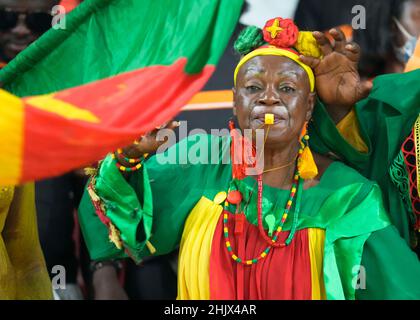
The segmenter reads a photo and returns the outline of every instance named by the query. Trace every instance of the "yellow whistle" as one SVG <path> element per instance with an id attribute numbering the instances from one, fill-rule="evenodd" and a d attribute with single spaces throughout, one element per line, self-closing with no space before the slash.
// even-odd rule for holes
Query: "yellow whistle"
<path id="1" fill-rule="evenodd" d="M 270 113 L 266 113 L 268 114 L 265 114 L 265 124 L 270 125 L 274 124 L 274 115 Z"/>

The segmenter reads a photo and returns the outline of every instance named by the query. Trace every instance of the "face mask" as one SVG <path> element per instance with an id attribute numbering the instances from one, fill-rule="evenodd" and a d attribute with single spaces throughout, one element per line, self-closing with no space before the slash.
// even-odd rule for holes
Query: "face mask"
<path id="1" fill-rule="evenodd" d="M 417 39 L 415 36 L 411 35 L 399 21 L 399 20 L 394 17 L 393 18 L 393 19 L 396 24 L 398 28 L 401 32 L 406 38 L 407 39 L 405 43 L 402 47 L 398 47 L 394 46 L 394 51 L 397 59 L 401 62 L 405 64 L 406 64 L 411 57 L 414 53 L 416 47 Z"/>

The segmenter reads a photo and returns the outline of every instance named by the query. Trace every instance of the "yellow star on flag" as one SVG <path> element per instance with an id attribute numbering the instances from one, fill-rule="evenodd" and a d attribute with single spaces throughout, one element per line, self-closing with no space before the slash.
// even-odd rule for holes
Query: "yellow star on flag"
<path id="1" fill-rule="evenodd" d="M 270 32 L 271 36 L 272 39 L 276 38 L 276 37 L 278 33 L 284 29 L 279 26 L 279 20 L 277 19 L 275 19 L 274 23 L 269 27 L 266 28 L 267 31 Z"/>

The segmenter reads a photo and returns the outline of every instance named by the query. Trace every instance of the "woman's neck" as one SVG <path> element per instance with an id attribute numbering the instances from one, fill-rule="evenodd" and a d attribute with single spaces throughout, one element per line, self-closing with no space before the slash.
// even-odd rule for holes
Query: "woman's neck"
<path id="1" fill-rule="evenodd" d="M 299 145 L 298 143 L 292 144 L 279 148 L 280 147 L 273 148 L 269 146 L 265 146 L 264 151 L 264 172 L 263 177 L 264 183 L 270 186 L 283 189 L 291 187 L 292 182 L 294 174 L 296 167 L 296 161 L 299 150 Z"/>

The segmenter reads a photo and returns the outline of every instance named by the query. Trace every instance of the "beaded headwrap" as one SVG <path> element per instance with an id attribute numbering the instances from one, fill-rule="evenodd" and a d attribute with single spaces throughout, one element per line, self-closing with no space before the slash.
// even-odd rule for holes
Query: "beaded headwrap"
<path id="1" fill-rule="evenodd" d="M 300 60 L 298 56 L 302 55 L 320 58 L 322 55 L 317 43 L 311 32 L 305 31 L 299 31 L 298 28 L 291 19 L 283 19 L 278 17 L 268 21 L 262 30 L 256 27 L 248 27 L 242 32 L 235 44 L 235 49 L 243 56 L 236 67 L 234 75 L 234 80 L 235 86 L 237 76 L 240 69 L 245 63 L 256 56 L 271 55 L 287 57 L 295 62 L 305 70 L 309 78 L 311 92 L 315 91 L 315 77 L 311 68 Z"/>
<path id="2" fill-rule="evenodd" d="M 234 75 L 234 81 L 236 87 L 236 79 L 240 69 L 246 62 L 257 56 L 266 56 L 270 55 L 287 57 L 295 62 L 307 73 L 309 80 L 311 92 L 315 92 L 315 77 L 311 68 L 300 60 L 300 55 L 322 58 L 322 54 L 317 42 L 310 31 L 299 31 L 298 28 L 291 19 L 283 19 L 278 17 L 268 21 L 262 30 L 254 26 L 248 27 L 242 31 L 234 46 L 236 51 L 243 56 L 236 67 Z M 300 176 L 304 179 L 312 179 L 318 175 L 318 170 L 311 151 L 309 147 L 309 136 L 307 132 L 307 123 L 305 123 L 299 140 L 301 144 L 300 156 L 298 162 L 298 168 Z M 245 177 L 245 169 L 243 164 L 240 165 L 234 164 L 232 171 L 234 177 L 241 179 Z M 273 117 L 266 114 L 266 125 L 273 125 Z M 239 138 L 232 136 L 232 141 Z M 234 154 L 234 149 L 231 153 Z"/>

